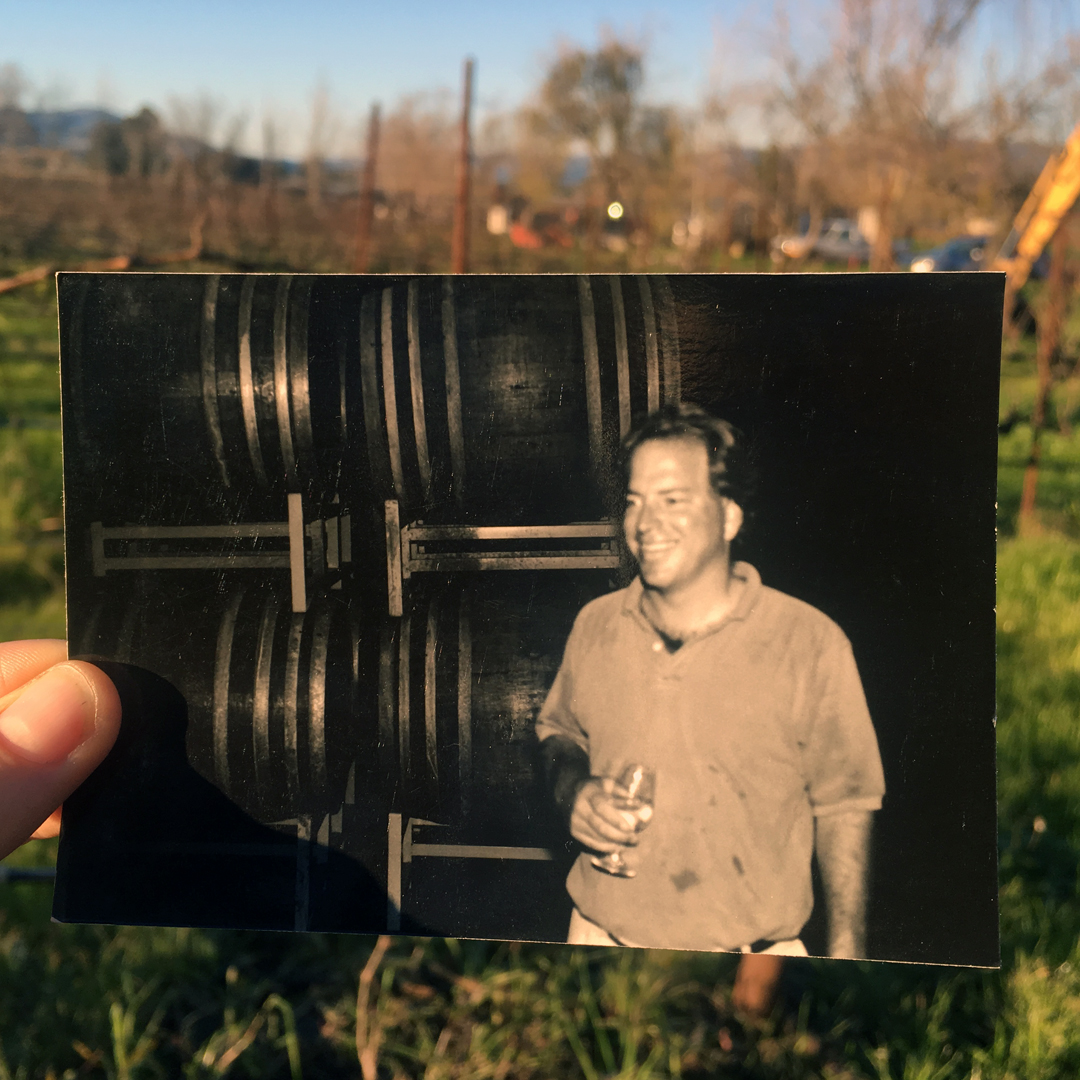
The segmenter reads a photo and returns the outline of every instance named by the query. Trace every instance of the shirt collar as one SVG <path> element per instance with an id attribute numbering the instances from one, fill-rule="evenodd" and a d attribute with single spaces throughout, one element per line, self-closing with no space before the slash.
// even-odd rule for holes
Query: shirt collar
<path id="1" fill-rule="evenodd" d="M 745 586 L 734 608 L 719 622 L 703 631 L 709 633 L 731 621 L 743 621 L 753 612 L 763 587 L 759 573 L 754 566 L 744 561 L 736 561 L 732 567 L 732 577 L 745 581 Z M 622 608 L 623 613 L 631 617 L 651 634 L 655 634 L 656 630 L 641 611 L 641 600 L 645 589 L 639 574 L 626 589 Z"/>

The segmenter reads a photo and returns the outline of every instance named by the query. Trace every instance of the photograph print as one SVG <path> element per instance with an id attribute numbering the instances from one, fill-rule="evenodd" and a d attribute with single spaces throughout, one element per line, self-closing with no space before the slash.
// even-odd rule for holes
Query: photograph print
<path id="1" fill-rule="evenodd" d="M 994 728 L 995 468 L 1002 278 L 995 274 L 395 276 L 59 274 L 70 654 L 95 661 L 115 680 L 125 708 L 121 736 L 106 762 L 66 804 L 53 913 L 62 921 L 430 935 L 996 966 L 998 957 Z"/>

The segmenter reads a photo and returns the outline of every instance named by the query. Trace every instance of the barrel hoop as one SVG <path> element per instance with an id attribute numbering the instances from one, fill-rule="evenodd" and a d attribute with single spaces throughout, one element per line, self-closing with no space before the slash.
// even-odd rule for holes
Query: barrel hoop
<path id="1" fill-rule="evenodd" d="M 619 423 L 620 441 L 628 435 L 631 425 L 630 378 L 625 309 L 621 277 L 613 274 L 609 279 L 613 307 L 619 411 Z"/>
<path id="2" fill-rule="evenodd" d="M 461 590 L 458 617 L 458 692 L 457 697 L 458 733 L 458 763 L 460 786 L 463 808 L 467 811 L 468 794 L 471 790 L 472 768 L 472 642 L 468 586 L 463 586 Z"/>
<path id="3" fill-rule="evenodd" d="M 300 461 L 310 461 L 314 446 L 310 404 L 308 338 L 309 314 L 312 280 L 309 275 L 296 280 L 290 294 L 288 324 L 288 342 L 287 347 L 293 442 L 298 452 Z"/>
<path id="4" fill-rule="evenodd" d="M 428 606 L 425 641 L 424 696 L 425 726 L 425 748 L 427 761 L 431 774 L 437 785 L 439 780 L 437 720 L 436 707 L 436 671 L 437 639 L 438 597 L 434 594 Z"/>
<path id="5" fill-rule="evenodd" d="M 656 328 L 656 319 L 651 287 L 647 276 L 640 274 L 637 278 L 641 300 L 645 331 L 645 342 L 647 377 L 647 410 L 650 415 L 658 410 L 660 397 L 659 361 Z"/>
<path id="6" fill-rule="evenodd" d="M 431 470 L 424 403 L 419 325 L 419 278 L 408 281 L 407 294 L 407 328 L 410 383 L 416 447 L 423 498 L 428 503 L 431 498 Z"/>
<path id="7" fill-rule="evenodd" d="M 273 341 L 274 355 L 274 380 L 275 400 L 279 437 L 287 482 L 291 490 L 296 490 L 297 483 L 289 400 L 288 337 L 288 302 L 292 276 L 286 275 L 278 278 L 275 292 Z"/>
<path id="8" fill-rule="evenodd" d="M 598 468 L 602 461 L 602 416 L 599 357 L 597 338 L 595 311 L 591 284 L 588 277 L 579 276 L 578 280 L 584 349 L 586 398 L 590 455 L 594 468 Z"/>
<path id="9" fill-rule="evenodd" d="M 410 681 L 411 613 L 407 613 L 400 622 L 398 647 L 398 743 L 400 772 L 402 777 L 412 778 L 413 772 L 411 755 L 410 714 Z"/>
<path id="10" fill-rule="evenodd" d="M 398 500 L 405 503 L 405 492 L 399 430 L 394 367 L 392 334 L 393 330 L 392 313 L 393 291 L 391 286 L 382 291 L 381 312 L 381 353 L 386 429 L 392 476 Z"/>
<path id="11" fill-rule="evenodd" d="M 261 789 L 268 783 L 271 758 L 269 726 L 270 722 L 271 676 L 274 640 L 278 617 L 278 606 L 276 598 L 272 595 L 267 597 L 261 616 L 256 653 L 255 674 L 252 711 L 254 763 L 257 783 Z"/>
<path id="12" fill-rule="evenodd" d="M 442 284 L 442 319 L 447 405 L 447 415 L 451 463 L 451 489 L 459 510 L 464 508 L 465 478 L 465 455 L 461 400 L 461 392 L 455 304 L 454 305 L 453 278 L 444 277 Z"/>
<path id="13" fill-rule="evenodd" d="M 361 300 L 360 329 L 360 364 L 362 399 L 365 432 L 370 466 L 376 489 L 382 493 L 389 480 L 389 463 L 388 452 L 382 437 L 383 427 L 380 415 L 376 351 L 377 331 L 377 297 L 373 294 L 368 294 Z"/>
<path id="14" fill-rule="evenodd" d="M 300 786 L 298 713 L 299 709 L 299 674 L 305 614 L 292 614 L 286 651 L 285 679 L 283 693 L 284 740 L 289 795 L 294 800 L 302 794 Z"/>
<path id="15" fill-rule="evenodd" d="M 213 452 L 219 468 L 224 486 L 230 487 L 220 417 L 216 365 L 216 348 L 215 344 L 217 303 L 220 280 L 220 275 L 209 275 L 206 280 L 202 310 L 200 350 L 202 393 L 207 426 Z"/>
<path id="16" fill-rule="evenodd" d="M 313 633 L 308 686 L 309 759 L 311 779 L 317 793 L 326 792 L 328 780 L 325 725 L 326 691 L 331 613 L 330 608 L 324 607 L 317 614 Z"/>
<path id="17" fill-rule="evenodd" d="M 232 596 L 220 623 L 216 648 L 212 722 L 215 774 L 220 785 L 227 789 L 230 781 L 228 755 L 229 687 L 232 650 L 237 618 L 244 595 L 244 589 L 238 589 Z"/>
<path id="18" fill-rule="evenodd" d="M 239 347 L 238 351 L 239 381 L 241 404 L 246 439 L 249 455 L 258 484 L 264 488 L 269 486 L 258 429 L 251 350 L 251 324 L 253 300 L 256 279 L 255 275 L 246 275 L 241 288 L 238 324 Z"/>
<path id="19" fill-rule="evenodd" d="M 655 281 L 660 300 L 660 318 L 663 353 L 663 372 L 664 380 L 663 395 L 665 404 L 677 404 L 681 399 L 681 378 L 677 319 L 672 291 L 667 277 L 656 275 Z"/>

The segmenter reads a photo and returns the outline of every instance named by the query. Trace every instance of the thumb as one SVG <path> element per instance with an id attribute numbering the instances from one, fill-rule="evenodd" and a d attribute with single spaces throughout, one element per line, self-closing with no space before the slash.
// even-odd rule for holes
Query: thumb
<path id="1" fill-rule="evenodd" d="M 27 675 L 43 661 L 53 660 L 59 642 L 13 643 L 0 647 L 0 689 L 10 691 L 0 698 L 0 859 L 26 841 L 108 754 L 119 730 L 120 700 L 114 685 L 101 670 L 85 662 L 65 660 L 47 667 L 38 676 L 11 689 L 13 667 Z"/>

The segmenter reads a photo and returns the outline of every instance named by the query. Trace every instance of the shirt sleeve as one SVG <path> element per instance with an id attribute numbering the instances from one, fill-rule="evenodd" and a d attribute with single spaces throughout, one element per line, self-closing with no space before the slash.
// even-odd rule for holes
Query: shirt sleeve
<path id="1" fill-rule="evenodd" d="M 818 656 L 808 703 L 808 724 L 802 749 L 808 796 L 816 816 L 859 810 L 872 811 L 880 808 L 885 787 L 878 744 L 850 643 L 837 626 Z"/>
<path id="2" fill-rule="evenodd" d="M 574 712 L 574 658 L 579 650 L 581 634 L 580 614 L 568 639 L 561 665 L 536 722 L 535 730 L 539 742 L 556 734 L 568 738 L 589 754 L 589 734 L 583 729 Z"/>

